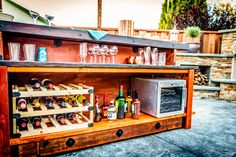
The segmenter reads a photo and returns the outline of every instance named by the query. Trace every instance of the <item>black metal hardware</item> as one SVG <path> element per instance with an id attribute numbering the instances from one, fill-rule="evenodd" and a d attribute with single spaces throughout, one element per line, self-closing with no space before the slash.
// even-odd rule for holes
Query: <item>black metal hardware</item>
<path id="1" fill-rule="evenodd" d="M 17 113 L 16 114 L 12 114 L 12 118 L 16 118 L 16 119 L 21 117 L 21 114 Z"/>
<path id="2" fill-rule="evenodd" d="M 54 44 L 56 47 L 60 47 L 62 44 L 62 40 L 58 39 L 56 39 L 54 40 Z"/>
<path id="3" fill-rule="evenodd" d="M 3 58 L 1 54 L 0 56 L 0 60 L 3 60 Z"/>
<path id="4" fill-rule="evenodd" d="M 69 138 L 66 142 L 66 144 L 68 147 L 72 147 L 75 143 L 75 140 L 71 138 Z"/>
<path id="5" fill-rule="evenodd" d="M 20 92 L 13 92 L 12 95 L 14 97 L 19 97 L 21 95 Z"/>
<path id="6" fill-rule="evenodd" d="M 138 52 L 139 47 L 137 46 L 133 46 L 132 49 L 134 53 Z"/>
<path id="7" fill-rule="evenodd" d="M 42 144 L 43 146 L 47 146 L 49 143 L 49 141 L 43 141 Z"/>
<path id="8" fill-rule="evenodd" d="M 117 137 L 121 137 L 123 134 L 123 132 L 120 128 L 116 133 Z"/>
<path id="9" fill-rule="evenodd" d="M 4 24 L 0 24 L 0 28 L 2 29 L 6 26 Z"/>
<path id="10" fill-rule="evenodd" d="M 161 127 L 161 125 L 158 121 L 155 126 L 156 129 L 160 129 Z"/>
<path id="11" fill-rule="evenodd" d="M 93 106 L 89 106 L 88 109 L 89 110 L 93 110 L 95 108 Z"/>
<path id="12" fill-rule="evenodd" d="M 88 123 L 88 127 L 92 127 L 93 125 L 93 123 Z"/>
<path id="13" fill-rule="evenodd" d="M 15 133 L 17 134 L 12 134 L 11 137 L 13 138 L 17 138 L 21 137 L 21 134 L 19 133 Z"/>
<path id="14" fill-rule="evenodd" d="M 89 89 L 88 92 L 90 94 L 92 94 L 94 92 L 93 89 Z"/>

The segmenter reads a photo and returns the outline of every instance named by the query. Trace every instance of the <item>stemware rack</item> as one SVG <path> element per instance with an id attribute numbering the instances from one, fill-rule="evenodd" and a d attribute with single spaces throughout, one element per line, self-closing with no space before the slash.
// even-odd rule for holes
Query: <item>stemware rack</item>
<path id="1" fill-rule="evenodd" d="M 25 85 L 24 87 L 19 87 L 16 85 L 12 85 L 12 107 L 13 123 L 12 121 L 13 129 L 13 135 L 16 137 L 22 137 L 35 135 L 40 134 L 56 132 L 76 129 L 89 127 L 93 126 L 93 113 L 94 91 L 93 87 L 80 84 L 67 84 L 69 85 L 62 84 L 57 85 L 59 86 L 54 86 L 53 89 L 49 89 L 42 87 L 36 90 L 29 85 Z M 17 100 L 20 98 L 44 97 L 57 96 L 63 96 L 84 95 L 89 94 L 89 99 L 90 105 L 83 105 L 79 103 L 77 105 L 73 105 L 66 102 L 65 107 L 61 108 L 57 103 L 53 103 L 53 109 L 47 107 L 44 103 L 40 102 L 40 108 L 35 108 L 32 104 L 27 102 L 27 111 L 20 111 L 17 106 Z M 35 116 L 40 116 L 41 120 L 41 126 L 36 128 L 35 129 L 30 120 L 27 125 L 27 130 L 20 130 L 17 124 L 17 118 L 29 118 Z M 70 112 L 76 113 L 76 119 L 72 121 L 65 119 L 65 124 L 61 124 L 54 119 L 52 115 L 57 114 L 72 113 Z M 88 112 L 89 118 L 88 118 L 82 113 Z"/>

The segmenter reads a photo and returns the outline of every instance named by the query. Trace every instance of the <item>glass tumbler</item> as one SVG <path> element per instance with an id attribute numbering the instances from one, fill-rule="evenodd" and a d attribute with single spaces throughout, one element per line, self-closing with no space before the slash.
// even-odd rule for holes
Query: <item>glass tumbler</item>
<path id="1" fill-rule="evenodd" d="M 15 43 L 12 42 L 8 43 L 8 44 L 10 59 L 12 61 L 19 61 L 20 51 L 20 43 Z"/>
<path id="2" fill-rule="evenodd" d="M 24 44 L 23 47 L 23 49 L 25 61 L 35 61 L 35 51 L 36 45 L 34 44 Z"/>

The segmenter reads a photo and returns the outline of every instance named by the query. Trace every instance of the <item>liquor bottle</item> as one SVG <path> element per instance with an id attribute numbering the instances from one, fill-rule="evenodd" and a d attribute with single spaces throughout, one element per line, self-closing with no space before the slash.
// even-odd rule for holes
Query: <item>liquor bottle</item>
<path id="1" fill-rule="evenodd" d="M 39 98 L 32 98 L 31 101 L 33 106 L 37 108 L 41 107 L 40 106 Z"/>
<path id="2" fill-rule="evenodd" d="M 99 101 L 98 96 L 95 96 L 95 105 L 96 109 L 95 112 L 95 116 L 94 121 L 96 122 L 100 122 L 101 120 L 101 111 L 98 105 L 99 105 Z"/>
<path id="3" fill-rule="evenodd" d="M 45 105 L 49 108 L 54 108 L 53 105 L 53 99 L 49 97 L 46 97 L 43 102 L 44 102 Z"/>
<path id="4" fill-rule="evenodd" d="M 63 124 L 67 123 L 65 121 L 65 115 L 63 114 L 56 114 L 55 116 L 54 114 L 54 119 L 56 119 L 56 121 L 57 121 L 62 124 Z"/>
<path id="5" fill-rule="evenodd" d="M 26 100 L 22 98 L 20 99 L 19 99 L 17 103 L 18 109 L 20 111 L 25 111 L 27 107 Z"/>
<path id="6" fill-rule="evenodd" d="M 29 81 L 29 84 L 33 87 L 31 88 L 38 89 L 41 87 L 41 83 L 39 79 L 35 78 L 31 78 Z"/>
<path id="7" fill-rule="evenodd" d="M 112 101 L 114 100 L 110 101 L 110 104 L 107 110 L 107 116 L 108 120 L 116 120 L 117 118 L 117 114 L 116 109 L 114 105 L 114 101 Z"/>
<path id="8" fill-rule="evenodd" d="M 123 88 L 123 84 L 120 84 L 119 93 L 119 94 L 116 98 L 116 102 L 115 100 L 116 106 L 116 110 L 118 111 L 117 114 L 118 112 L 117 117 L 119 119 L 124 119 L 125 117 L 125 111 L 126 101 L 124 95 Z"/>
<path id="9" fill-rule="evenodd" d="M 76 120 L 76 114 L 72 112 L 73 113 L 68 113 L 66 114 L 66 118 L 70 120 Z"/>
<path id="10" fill-rule="evenodd" d="M 64 99 L 61 97 L 55 97 L 54 100 L 56 101 L 57 105 L 61 107 L 61 108 L 65 108 L 66 107 L 66 103 Z"/>
<path id="11" fill-rule="evenodd" d="M 126 98 L 127 106 L 127 110 L 126 117 L 132 117 L 131 107 L 133 99 L 132 100 L 131 94 L 131 90 L 128 90 L 127 97 Z"/>
<path id="12" fill-rule="evenodd" d="M 135 93 L 135 99 L 134 100 L 131 108 L 132 112 L 132 118 L 135 119 L 139 119 L 140 115 L 140 102 L 138 98 L 138 94 L 136 90 Z"/>
<path id="13" fill-rule="evenodd" d="M 30 120 L 34 127 L 40 127 L 41 125 L 41 118 L 38 116 L 34 117 L 30 117 L 32 118 Z"/>
<path id="14" fill-rule="evenodd" d="M 49 79 L 43 79 L 42 81 L 42 85 L 46 88 L 48 89 L 52 89 L 53 88 L 53 84 L 51 80 Z"/>
<path id="15" fill-rule="evenodd" d="M 103 104 L 101 105 L 102 117 L 103 118 L 107 118 L 107 110 L 109 105 L 108 104 L 108 95 L 106 94 L 104 94 L 103 99 Z"/>
<path id="16" fill-rule="evenodd" d="M 76 96 L 76 98 L 78 101 L 80 103 L 86 106 L 89 106 L 90 104 L 88 100 L 87 100 L 85 96 L 81 95 L 77 95 L 79 96 Z"/>
<path id="17" fill-rule="evenodd" d="M 27 130 L 28 119 L 26 118 L 21 118 L 17 119 L 17 125 L 18 125 L 20 130 Z"/>

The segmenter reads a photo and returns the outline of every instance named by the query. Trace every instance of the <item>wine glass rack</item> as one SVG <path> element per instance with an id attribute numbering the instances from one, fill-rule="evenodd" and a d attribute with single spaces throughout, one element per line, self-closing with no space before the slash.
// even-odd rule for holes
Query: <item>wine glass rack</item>
<path id="1" fill-rule="evenodd" d="M 69 85 L 61 84 L 55 85 L 52 89 L 48 89 L 44 87 L 40 87 L 39 89 L 33 89 L 30 85 L 26 85 L 23 87 L 19 87 L 16 85 L 12 85 L 12 100 L 13 124 L 12 122 L 13 128 L 13 133 L 14 137 L 22 137 L 35 135 L 47 133 L 57 132 L 66 130 L 70 130 L 89 127 L 93 126 L 93 113 L 94 91 L 93 87 L 80 84 L 67 84 Z M 66 102 L 65 107 L 61 107 L 55 102 L 53 102 L 53 109 L 47 107 L 41 100 L 40 105 L 41 106 L 36 108 L 32 103 L 27 102 L 27 109 L 23 111 L 19 110 L 17 106 L 17 100 L 20 98 L 31 98 L 61 96 L 89 95 L 89 105 L 84 105 L 77 102 L 77 105 L 73 105 Z M 28 118 L 38 116 L 41 118 L 41 123 L 40 127 L 34 127 L 30 120 L 27 125 L 27 130 L 20 130 L 17 124 L 17 118 Z M 74 120 L 65 119 L 65 123 L 62 124 L 56 120 L 53 116 L 55 114 L 59 114 L 72 113 L 76 113 L 76 119 Z M 89 112 L 88 117 L 83 114 L 85 112 Z"/>

